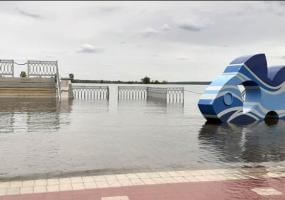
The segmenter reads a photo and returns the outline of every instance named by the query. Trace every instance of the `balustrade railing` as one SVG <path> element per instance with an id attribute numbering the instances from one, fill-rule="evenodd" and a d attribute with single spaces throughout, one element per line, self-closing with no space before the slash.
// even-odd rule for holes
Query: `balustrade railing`
<path id="1" fill-rule="evenodd" d="M 118 99 L 146 99 L 147 97 L 147 87 L 137 86 L 118 86 Z"/>
<path id="2" fill-rule="evenodd" d="M 144 99 L 149 100 L 156 99 L 164 101 L 168 103 L 184 103 L 184 88 L 182 87 L 173 87 L 169 88 L 159 87 L 155 87 L 135 86 L 118 86 L 118 98 L 119 100 L 128 99 Z"/>
<path id="3" fill-rule="evenodd" d="M 76 85 L 72 85 L 73 95 L 73 96 L 75 99 L 79 99 L 102 100 L 109 100 L 109 87 L 107 86 L 88 86 Z"/>
<path id="4" fill-rule="evenodd" d="M 3 76 L 9 76 L 14 77 L 14 60 L 1 59 L 0 62 L 0 74 L 1 78 Z"/>
<path id="5" fill-rule="evenodd" d="M 39 77 L 50 77 L 54 76 L 54 77 L 58 75 L 58 65 L 57 61 L 44 61 L 28 60 L 27 65 L 28 69 L 27 76 L 30 77 L 34 76 Z"/>
<path id="6" fill-rule="evenodd" d="M 58 62 L 56 61 L 44 61 L 32 60 L 28 60 L 27 63 L 27 76 L 30 77 L 54 77 L 56 81 L 57 95 L 60 100 L 61 98 L 61 90 L 59 73 L 58 66 Z"/>
<path id="7" fill-rule="evenodd" d="M 170 87 L 172 88 L 167 88 L 167 101 L 170 103 L 184 103 L 184 87 Z"/>
<path id="8" fill-rule="evenodd" d="M 0 62 L 0 75 L 1 77 L 5 76 L 9 76 L 14 77 L 14 65 L 27 65 L 27 77 L 51 77 L 55 78 L 57 91 L 57 95 L 59 99 L 61 98 L 60 83 L 60 79 L 59 74 L 58 65 L 57 61 L 45 61 L 29 60 L 25 63 L 20 64 L 15 62 L 16 61 L 12 60 L 1 59 Z"/>

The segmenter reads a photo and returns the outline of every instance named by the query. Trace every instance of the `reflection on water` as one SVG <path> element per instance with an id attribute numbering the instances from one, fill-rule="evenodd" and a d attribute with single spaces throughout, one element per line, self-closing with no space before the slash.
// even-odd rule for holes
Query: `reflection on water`
<path id="1" fill-rule="evenodd" d="M 149 109 L 150 111 L 164 113 L 183 113 L 184 109 L 184 104 L 178 103 L 167 103 L 166 101 L 158 99 L 149 99 L 141 100 L 137 99 L 133 100 L 127 99 L 122 99 L 118 100 L 118 111 L 129 111 L 133 112 L 135 108 L 137 111 L 142 110 Z"/>
<path id="2" fill-rule="evenodd" d="M 60 121 L 60 113 L 66 113 L 71 112 L 72 101 L 64 101 L 59 103 L 56 99 L 52 98 L 32 98 L 14 99 L 10 99 L 6 98 L 4 99 L 0 99 L 0 111 L 1 109 L 0 118 L 0 134 L 9 133 L 19 133 L 21 132 L 26 133 L 38 131 L 50 130 L 55 129 L 53 130 L 59 129 L 61 125 L 65 125 L 70 122 L 63 120 Z"/>
<path id="3" fill-rule="evenodd" d="M 285 121 L 281 121 L 274 126 L 269 126 L 265 123 L 261 122 L 257 124 L 245 126 L 227 125 L 204 124 L 201 129 L 199 135 L 199 141 L 201 148 L 208 149 L 206 148 L 213 149 L 217 157 L 223 162 L 234 162 L 251 163 L 274 162 L 285 161 L 285 135 L 283 131 L 285 127 Z"/>
<path id="4" fill-rule="evenodd" d="M 5 112 L 11 112 L 9 113 L 18 112 L 71 112 L 73 100 L 67 100 L 59 102 L 58 101 L 58 100 L 54 98 L 0 98 L 0 110 L 2 113 Z"/>
<path id="5" fill-rule="evenodd" d="M 59 107 L 57 101 L 55 98 L 6 98 L 0 98 L 0 108 L 1 112 L 57 112 Z"/>
<path id="6" fill-rule="evenodd" d="M 269 126 L 264 123 L 248 126 L 231 126 L 206 124 L 197 107 L 199 96 L 191 93 L 185 93 L 185 99 L 184 104 L 166 104 L 165 102 L 144 100 L 117 100 L 117 86 L 113 84 L 110 88 L 110 101 L 77 100 L 57 102 L 53 99 L 32 99 L 10 100 L 0 99 L 0 179 L 19 176 L 35 176 L 91 173 L 106 173 L 157 170 L 180 169 L 223 168 L 243 166 L 262 165 L 279 165 L 284 163 L 285 144 L 285 137 L 283 133 L 285 122 L 280 120 L 276 125 Z M 185 90 L 192 90 L 198 92 L 202 92 L 204 86 L 185 86 Z"/>

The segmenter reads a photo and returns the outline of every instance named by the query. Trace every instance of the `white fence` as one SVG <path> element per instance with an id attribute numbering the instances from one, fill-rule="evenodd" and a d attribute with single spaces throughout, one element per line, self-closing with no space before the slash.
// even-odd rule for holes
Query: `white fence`
<path id="1" fill-rule="evenodd" d="M 57 97 L 60 99 L 61 98 L 60 91 L 60 79 L 59 74 L 58 65 L 57 61 L 43 61 L 29 60 L 25 63 L 20 64 L 14 61 L 15 60 L 0 59 L 0 77 L 2 77 L 9 76 L 14 77 L 14 66 L 17 65 L 26 65 L 27 67 L 27 77 L 50 77 L 55 78 L 56 82 L 57 93 Z"/>
<path id="2" fill-rule="evenodd" d="M 88 86 L 72 85 L 73 97 L 77 99 L 84 99 L 89 100 L 87 99 L 94 100 L 109 100 L 109 87 L 107 86 Z"/>
<path id="3" fill-rule="evenodd" d="M 147 87 L 135 86 L 118 86 L 118 99 L 146 99 L 147 97 Z"/>
<path id="4" fill-rule="evenodd" d="M 135 86 L 118 86 L 118 98 L 119 100 L 128 99 L 136 99 L 157 100 L 164 101 L 167 103 L 184 103 L 184 88 L 182 87 L 173 87 L 169 88 L 159 87 L 155 87 Z"/>
<path id="5" fill-rule="evenodd" d="M 1 59 L 0 62 L 0 74 L 1 78 L 3 76 L 9 76 L 14 77 L 14 60 Z"/>

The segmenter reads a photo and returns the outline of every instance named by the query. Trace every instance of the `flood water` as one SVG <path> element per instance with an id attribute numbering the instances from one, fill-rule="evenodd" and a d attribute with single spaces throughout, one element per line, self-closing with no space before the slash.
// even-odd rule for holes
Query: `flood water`
<path id="1" fill-rule="evenodd" d="M 185 104 L 167 104 L 157 101 L 135 100 L 117 100 L 117 85 L 110 85 L 110 101 L 76 100 L 58 103 L 52 99 L 18 100 L 0 99 L 0 179 L 25 177 L 60 176 L 75 174 L 104 174 L 159 170 L 188 169 L 202 169 L 261 166 L 273 166 L 284 165 L 285 155 L 285 121 L 280 121 L 275 125 L 269 126 L 262 122 L 254 125 L 243 126 L 215 125 L 207 124 L 198 109 L 197 104 L 199 95 L 185 91 Z M 185 89 L 202 93 L 205 86 L 194 86 L 184 85 Z"/>

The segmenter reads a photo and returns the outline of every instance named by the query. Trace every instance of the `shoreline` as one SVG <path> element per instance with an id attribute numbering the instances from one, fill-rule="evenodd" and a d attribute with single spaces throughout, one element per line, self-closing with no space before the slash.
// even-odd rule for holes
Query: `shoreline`
<path id="1" fill-rule="evenodd" d="M 183 85 L 208 85 L 212 82 L 208 81 L 190 81 L 172 82 L 167 82 L 153 83 L 145 84 L 141 82 L 129 81 L 116 81 L 92 80 L 87 80 L 75 79 L 70 81 L 73 83 L 86 83 L 103 84 L 134 84 L 151 85 L 151 84 L 158 85 L 168 85 L 172 84 Z M 66 79 L 61 79 L 64 80 Z"/>
<path id="2" fill-rule="evenodd" d="M 237 170 L 235 169 L 243 170 L 247 170 L 256 169 L 260 170 L 264 169 L 275 170 L 285 170 L 284 163 L 282 161 L 274 164 L 271 162 L 266 162 L 257 164 L 253 162 L 246 165 L 236 165 L 235 167 L 231 166 L 214 166 L 180 167 L 172 167 L 150 168 L 123 168 L 113 169 L 109 168 L 101 169 L 96 169 L 69 171 L 63 172 L 65 171 L 55 171 L 51 172 L 35 173 L 25 174 L 13 176 L 0 176 L 0 182 L 19 181 L 24 181 L 42 179 L 66 178 L 70 177 L 87 176 L 104 176 L 124 174 L 147 173 L 156 173 L 166 171 L 198 171 L 219 170 L 223 169 L 232 170 Z"/>
<path id="3" fill-rule="evenodd" d="M 43 194 L 50 194 L 56 192 L 83 191 L 93 189 L 109 189 L 116 188 L 123 189 L 126 187 L 134 187 L 150 186 L 154 187 L 159 185 L 176 184 L 183 184 L 220 183 L 224 184 L 230 181 L 263 180 L 280 179 L 285 177 L 285 167 L 279 167 L 272 168 L 262 167 L 258 167 L 256 168 L 224 168 L 218 169 L 196 170 L 183 170 L 148 172 L 131 173 L 121 174 L 99 175 L 91 176 L 93 175 L 83 176 L 71 176 L 63 178 L 49 178 L 28 180 L 10 181 L 0 181 L 1 190 L 0 191 L 0 196 L 9 196 L 13 197 L 15 195 L 30 195 L 42 193 Z"/>

